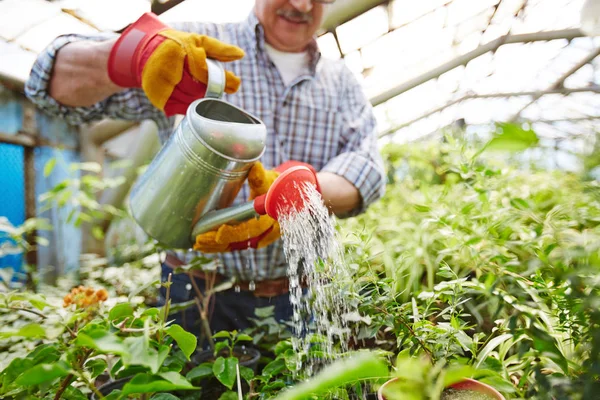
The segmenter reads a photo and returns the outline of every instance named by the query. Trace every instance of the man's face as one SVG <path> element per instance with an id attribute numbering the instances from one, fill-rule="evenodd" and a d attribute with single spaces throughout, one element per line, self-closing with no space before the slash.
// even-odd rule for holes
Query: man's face
<path id="1" fill-rule="evenodd" d="M 299 52 L 304 51 L 319 27 L 323 17 L 323 4 L 317 3 L 310 0 L 255 0 L 255 11 L 258 18 L 265 31 L 265 39 L 270 45 L 279 50 L 289 52 Z"/>

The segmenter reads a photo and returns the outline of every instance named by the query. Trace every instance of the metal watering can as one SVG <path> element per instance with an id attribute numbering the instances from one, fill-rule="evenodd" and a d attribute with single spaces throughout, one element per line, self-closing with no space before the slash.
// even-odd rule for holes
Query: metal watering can
<path id="1" fill-rule="evenodd" d="M 224 223 L 237 223 L 262 214 L 268 214 L 276 219 L 282 208 L 289 209 L 303 202 L 297 188 L 300 181 L 313 183 L 318 188 L 315 173 L 302 165 L 289 168 L 277 178 L 266 195 L 260 196 L 255 201 L 233 207 L 229 207 L 239 192 L 252 166 L 264 154 L 267 132 L 267 128 L 261 120 L 251 114 L 220 99 L 225 88 L 225 72 L 218 62 L 207 59 L 208 71 L 208 82 L 205 97 L 194 102 L 189 106 L 185 116 L 168 140 L 132 188 L 129 207 L 133 217 L 141 228 L 151 237 L 163 245 L 175 248 L 190 248 L 195 242 L 195 236 L 215 228 Z"/>

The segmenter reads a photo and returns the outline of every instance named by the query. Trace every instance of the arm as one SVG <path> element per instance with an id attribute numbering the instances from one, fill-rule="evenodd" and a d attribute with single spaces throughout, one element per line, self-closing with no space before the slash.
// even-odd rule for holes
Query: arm
<path id="1" fill-rule="evenodd" d="M 109 54 L 117 38 L 99 42 L 85 41 L 72 42 L 61 48 L 57 53 L 49 85 L 49 95 L 64 106 L 81 107 L 91 106 L 123 90 L 109 79 L 107 68 Z"/>
<path id="2" fill-rule="evenodd" d="M 168 116 L 185 113 L 191 102 L 204 96 L 206 90 L 207 70 L 206 59 L 211 58 L 221 61 L 232 61 L 240 59 L 245 54 L 241 49 L 208 36 L 176 30 L 164 24 L 153 13 L 145 13 L 119 36 L 113 34 L 89 36 L 75 35 L 65 35 L 58 38 L 38 56 L 26 85 L 26 93 L 30 100 L 48 113 L 65 118 L 69 124 L 79 124 L 106 117 L 138 121 L 148 119 L 157 121 L 160 130 L 164 130 Z M 239 88 L 240 80 L 230 71 L 226 71 L 225 93 L 233 93 Z"/>
<path id="3" fill-rule="evenodd" d="M 108 46 L 117 38 L 115 34 L 81 35 L 73 34 L 60 36 L 41 52 L 33 66 L 25 86 L 25 93 L 29 99 L 47 114 L 63 118 L 71 125 L 79 125 L 107 117 L 111 118 L 138 121 L 149 119 L 155 121 L 161 131 L 169 131 L 170 123 L 166 116 L 151 104 L 141 89 L 117 89 L 114 84 L 106 82 L 107 74 L 106 62 L 102 61 Z"/>
<path id="4" fill-rule="evenodd" d="M 361 87 L 348 68 L 344 67 L 342 73 L 345 89 L 339 111 L 342 115 L 343 124 L 341 149 L 339 154 L 328 162 L 318 175 L 319 182 L 325 202 L 336 215 L 343 218 L 356 215 L 366 210 L 369 205 L 384 195 L 386 181 L 382 158 L 377 146 L 377 133 L 376 122 L 371 105 L 363 92 Z"/>
<path id="5" fill-rule="evenodd" d="M 359 191 L 352 183 L 342 176 L 331 172 L 318 172 L 317 177 L 321 190 L 321 194 L 325 203 L 335 215 L 340 216 L 347 214 L 361 205 L 362 199 Z"/>

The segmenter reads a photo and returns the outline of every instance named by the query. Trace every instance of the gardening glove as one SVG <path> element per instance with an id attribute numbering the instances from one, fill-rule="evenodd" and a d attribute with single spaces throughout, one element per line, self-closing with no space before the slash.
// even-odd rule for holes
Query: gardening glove
<path id="1" fill-rule="evenodd" d="M 111 81 L 120 86 L 128 88 L 142 88 L 152 104 L 169 116 L 176 114 L 185 114 L 189 104 L 205 95 L 208 76 L 206 58 L 227 62 L 241 59 L 244 55 L 243 49 L 227 44 L 208 36 L 174 30 L 164 24 L 152 13 L 146 13 L 126 29 L 112 48 L 108 63 L 108 73 Z M 238 89 L 242 80 L 230 71 L 226 71 L 225 93 L 235 93 Z"/>
<path id="2" fill-rule="evenodd" d="M 279 239 L 281 235 L 279 223 L 268 215 L 262 215 L 236 225 L 222 225 L 216 230 L 197 235 L 194 249 L 207 253 L 222 252 L 265 247 Z M 282 164 L 273 170 L 265 170 L 261 162 L 257 162 L 249 172 L 248 181 L 250 188 L 250 200 L 254 200 L 258 196 L 265 194 L 280 173 L 293 166 L 302 165 L 309 167 L 315 172 L 313 166 L 300 162 L 290 161 Z"/>

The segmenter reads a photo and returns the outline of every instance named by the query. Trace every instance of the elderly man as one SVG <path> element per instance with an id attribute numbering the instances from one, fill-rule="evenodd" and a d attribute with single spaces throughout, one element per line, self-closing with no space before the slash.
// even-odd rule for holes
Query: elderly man
<path id="1" fill-rule="evenodd" d="M 42 52 L 34 66 L 26 86 L 26 94 L 37 105 L 53 115 L 59 115 L 76 124 L 106 117 L 131 120 L 151 119 L 157 123 L 162 141 L 170 135 L 173 122 L 171 115 L 184 113 L 189 104 L 204 93 L 206 80 L 206 57 L 224 61 L 228 70 L 225 100 L 259 117 L 268 128 L 266 151 L 261 161 L 269 169 L 291 160 L 307 163 L 315 168 L 325 204 L 339 217 L 353 216 L 363 211 L 384 193 L 384 172 L 376 144 L 376 122 L 370 105 L 357 81 L 343 62 L 321 58 L 314 36 L 321 22 L 329 0 L 256 0 L 253 11 L 244 22 L 221 25 L 195 22 L 173 24 L 168 28 L 151 14 L 145 14 L 119 37 L 113 34 L 92 36 L 68 35 L 59 37 Z M 211 323 L 212 331 L 243 329 L 257 307 L 274 306 L 277 320 L 288 320 L 292 313 L 288 292 L 287 266 L 278 232 L 271 222 L 262 227 L 252 227 L 252 237 L 263 238 L 269 230 L 268 240 L 251 240 L 241 251 L 239 244 L 231 246 L 223 236 L 216 243 L 214 235 L 200 236 L 194 249 L 217 258 L 219 279 L 236 278 L 236 287 L 216 294 Z M 193 299 L 194 291 L 188 275 L 175 274 L 170 296 L 175 303 Z M 163 267 L 163 280 L 175 268 L 190 261 L 197 251 L 169 251 Z M 198 323 L 198 313 L 190 308 L 183 316 L 189 330 L 197 329 L 191 323 Z M 250 188 L 244 186 L 235 203 L 248 202 Z M 258 173 L 268 182 L 277 174 L 258 169 Z M 203 279 L 199 277 L 194 283 L 203 288 Z"/>

